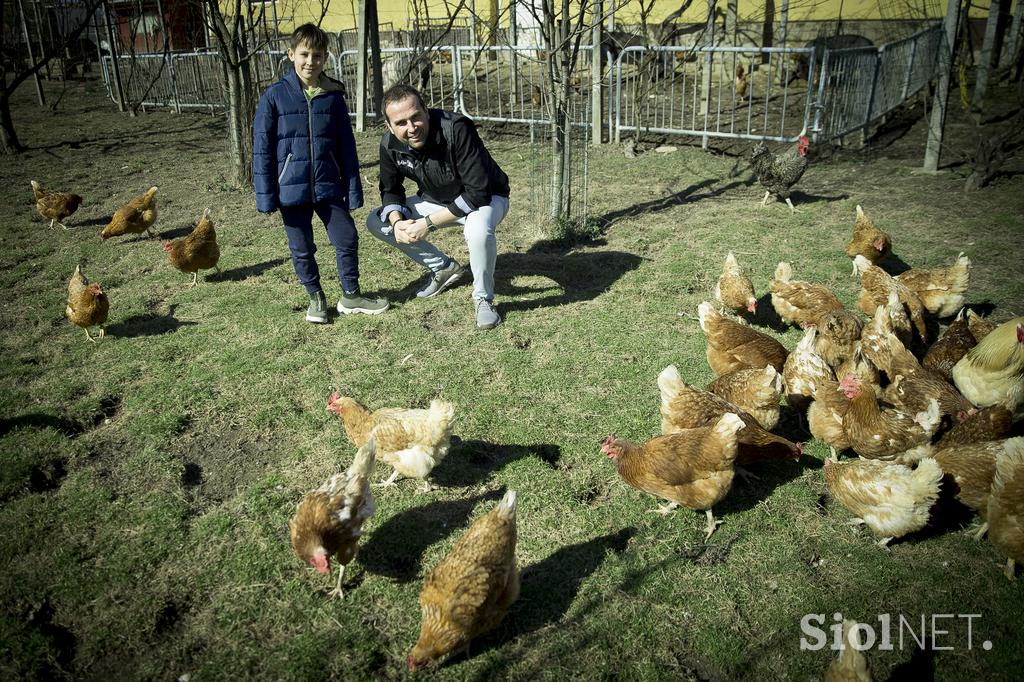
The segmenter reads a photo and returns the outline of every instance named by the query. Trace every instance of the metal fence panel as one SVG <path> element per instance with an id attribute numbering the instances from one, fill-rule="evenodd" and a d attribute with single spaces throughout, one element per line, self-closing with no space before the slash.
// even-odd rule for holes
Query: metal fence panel
<path id="1" fill-rule="evenodd" d="M 672 134 L 790 141 L 795 140 L 810 112 L 813 92 L 789 75 L 799 61 L 805 64 L 812 83 L 816 66 L 813 50 L 808 48 L 763 48 L 716 46 L 712 47 L 682 46 L 649 48 L 634 46 L 622 50 L 615 66 L 616 140 L 626 130 Z"/>

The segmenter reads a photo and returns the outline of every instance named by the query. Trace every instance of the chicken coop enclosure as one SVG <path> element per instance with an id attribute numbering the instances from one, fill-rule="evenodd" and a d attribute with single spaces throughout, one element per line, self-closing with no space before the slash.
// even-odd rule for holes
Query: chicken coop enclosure
<path id="1" fill-rule="evenodd" d="M 810 47 L 701 46 L 625 47 L 613 58 L 608 49 L 583 46 L 569 82 L 574 111 L 593 100 L 592 60 L 601 53 L 601 120 L 577 121 L 578 125 L 594 126 L 594 139 L 620 140 L 624 133 L 653 133 L 704 138 L 716 137 L 787 142 L 805 128 L 816 142 L 834 140 L 866 128 L 922 90 L 934 76 L 938 56 L 944 44 L 941 24 L 935 24 L 903 39 L 875 46 L 817 50 Z M 479 120 L 528 125 L 551 121 L 546 62 L 536 47 L 443 45 L 430 48 L 394 47 L 381 49 L 383 89 L 403 80 L 421 89 L 429 106 L 449 108 Z M 117 57 L 126 98 L 144 107 L 195 108 L 217 109 L 223 106 L 223 75 L 219 54 L 207 51 L 125 55 Z M 288 63 L 284 51 L 267 50 L 254 54 L 253 69 L 256 83 L 262 88 L 279 76 Z M 327 73 L 353 88 L 358 59 L 355 49 L 330 53 Z M 115 97 L 113 57 L 104 56 L 102 72 L 111 98 Z M 377 115 L 368 101 L 366 114 Z"/>

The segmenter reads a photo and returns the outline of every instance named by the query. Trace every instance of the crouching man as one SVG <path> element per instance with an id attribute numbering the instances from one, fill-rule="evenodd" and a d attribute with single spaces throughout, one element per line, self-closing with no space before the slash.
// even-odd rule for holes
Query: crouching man
<path id="1" fill-rule="evenodd" d="M 477 328 L 492 329 L 502 321 L 494 305 L 494 274 L 497 252 L 495 230 L 509 209 L 509 182 L 507 176 L 489 154 L 470 119 L 456 113 L 426 108 L 419 92 L 411 86 L 399 84 L 384 93 L 382 104 L 388 128 L 380 142 L 380 187 L 382 208 L 370 214 L 367 227 L 373 235 L 398 249 L 429 271 L 417 296 L 429 298 L 441 293 L 465 275 L 465 268 L 425 238 L 432 229 L 456 223 L 461 224 L 468 248 L 473 281 L 473 298 Z M 417 184 L 417 195 L 407 198 L 404 186 L 405 178 Z"/>

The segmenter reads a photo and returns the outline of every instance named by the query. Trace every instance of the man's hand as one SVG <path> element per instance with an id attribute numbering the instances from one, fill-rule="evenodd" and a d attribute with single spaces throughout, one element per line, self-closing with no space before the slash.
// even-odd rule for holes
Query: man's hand
<path id="1" fill-rule="evenodd" d="M 400 243 L 415 243 L 424 237 L 428 231 L 425 221 L 419 220 L 400 220 L 395 223 L 394 229 L 396 241 Z"/>

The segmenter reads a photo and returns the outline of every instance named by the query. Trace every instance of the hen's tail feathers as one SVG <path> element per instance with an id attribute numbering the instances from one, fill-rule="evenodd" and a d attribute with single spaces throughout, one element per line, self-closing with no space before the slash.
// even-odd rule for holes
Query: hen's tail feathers
<path id="1" fill-rule="evenodd" d="M 918 413 L 914 416 L 914 420 L 927 434 L 931 435 L 937 430 L 941 420 L 941 413 L 938 402 L 935 398 L 931 398 L 927 410 Z"/>
<path id="2" fill-rule="evenodd" d="M 723 415 L 714 426 L 714 432 L 724 439 L 734 438 L 735 434 L 744 427 L 744 422 L 736 413 L 728 412 Z"/>
<path id="3" fill-rule="evenodd" d="M 782 283 L 788 283 L 791 281 L 793 274 L 792 266 L 786 262 L 779 262 L 774 274 L 774 279 Z"/>
<path id="4" fill-rule="evenodd" d="M 708 331 L 707 324 L 717 319 L 718 314 L 711 303 L 705 301 L 698 305 L 698 316 L 701 329 L 706 332 Z"/>
<path id="5" fill-rule="evenodd" d="M 503 497 L 496 508 L 497 515 L 506 520 L 514 521 L 516 516 L 517 502 L 517 491 L 513 490 L 508 490 Z"/>
<path id="6" fill-rule="evenodd" d="M 658 376 L 657 381 L 663 403 L 669 401 L 679 393 L 683 382 L 676 365 L 668 365 Z"/>
<path id="7" fill-rule="evenodd" d="M 375 436 L 371 433 L 366 445 L 358 450 L 352 463 L 347 471 L 350 481 L 359 477 L 369 477 L 373 470 L 376 456 L 376 449 Z"/>
<path id="8" fill-rule="evenodd" d="M 920 460 L 913 472 L 912 477 L 913 482 L 919 487 L 916 493 L 926 498 L 930 498 L 934 501 L 937 496 L 939 486 L 944 474 L 938 462 L 933 457 L 927 457 Z"/>
<path id="9" fill-rule="evenodd" d="M 865 656 L 861 651 L 861 643 L 856 621 L 848 620 L 843 620 L 843 637 L 844 645 L 838 656 L 832 663 L 826 675 L 826 680 L 855 680 L 860 681 L 872 679 Z"/>

